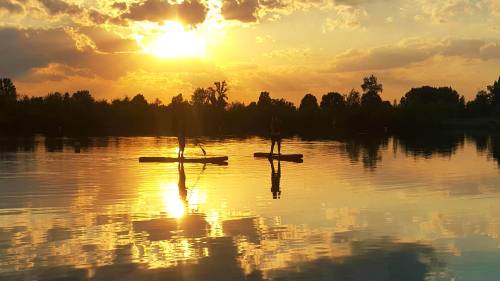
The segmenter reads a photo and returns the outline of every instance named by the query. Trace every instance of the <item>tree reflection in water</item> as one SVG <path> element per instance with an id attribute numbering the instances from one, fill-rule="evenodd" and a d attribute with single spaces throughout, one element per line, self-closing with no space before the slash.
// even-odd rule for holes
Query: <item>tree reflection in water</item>
<path id="1" fill-rule="evenodd" d="M 131 250 L 131 247 L 126 245 L 115 250 L 115 264 L 85 269 L 62 267 L 54 267 L 39 269 L 35 272 L 31 271 L 0 276 L 0 280 L 24 280 L 25 275 L 41 281 L 68 280 L 88 280 L 101 281 L 116 280 L 117 275 L 122 280 L 144 281 L 149 280 L 181 280 L 185 281 L 196 280 L 216 281 L 225 280 L 251 280 L 255 281 L 272 280 L 307 280 L 316 281 L 329 280 L 362 281 L 368 280 L 379 281 L 423 281 L 443 268 L 443 264 L 439 260 L 434 249 L 430 246 L 416 243 L 400 243 L 387 238 L 365 241 L 351 242 L 352 254 L 348 256 L 335 258 L 321 258 L 310 261 L 293 263 L 289 267 L 274 269 L 267 272 L 263 272 L 257 269 L 247 274 L 241 268 L 236 244 L 231 237 L 208 238 L 204 243 L 210 255 L 199 260 L 195 263 L 179 263 L 173 267 L 152 269 L 138 263 L 121 263 L 128 261 L 119 258 Z"/>

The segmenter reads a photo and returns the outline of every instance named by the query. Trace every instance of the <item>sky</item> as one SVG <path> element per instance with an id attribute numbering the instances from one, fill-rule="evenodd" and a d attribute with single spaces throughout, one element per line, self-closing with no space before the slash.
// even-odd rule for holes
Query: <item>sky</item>
<path id="1" fill-rule="evenodd" d="M 391 101 L 399 98 L 411 88 L 425 85 L 436 86 L 451 86 L 468 100 L 500 76 L 500 0 L 216 0 L 148 0 L 130 1 L 90 0 L 0 0 L 0 77 L 12 77 L 21 95 L 44 95 L 50 92 L 71 92 L 87 88 L 96 98 L 109 100 L 142 93 L 150 102 L 157 98 L 166 103 L 179 92 L 188 99 L 195 88 L 211 86 L 214 81 L 228 81 L 230 101 L 257 101 L 260 91 L 269 91 L 274 98 L 285 98 L 297 103 L 308 92 L 318 97 L 331 91 L 347 93 L 353 88 L 359 89 L 363 77 L 374 74 L 384 86 L 383 99 Z"/>

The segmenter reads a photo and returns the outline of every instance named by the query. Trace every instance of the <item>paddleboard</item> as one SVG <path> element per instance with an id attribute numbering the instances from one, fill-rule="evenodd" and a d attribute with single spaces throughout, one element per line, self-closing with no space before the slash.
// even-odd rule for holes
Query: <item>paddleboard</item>
<path id="1" fill-rule="evenodd" d="M 229 159 L 228 158 L 227 156 L 222 156 L 218 157 L 211 157 L 189 158 L 184 158 L 182 161 L 185 163 L 203 163 L 224 164 L 228 164 L 225 162 Z M 147 162 L 168 163 L 179 162 L 179 158 L 175 157 L 140 157 L 138 162 Z"/>

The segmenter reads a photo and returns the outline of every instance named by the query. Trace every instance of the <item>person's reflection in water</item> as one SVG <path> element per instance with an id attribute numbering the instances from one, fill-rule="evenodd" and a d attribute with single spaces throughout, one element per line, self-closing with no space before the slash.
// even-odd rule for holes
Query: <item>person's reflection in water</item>
<path id="1" fill-rule="evenodd" d="M 187 203 L 187 194 L 186 181 L 186 177 L 184 169 L 183 163 L 181 160 L 178 165 L 179 181 L 178 180 L 179 195 L 183 202 L 186 203 Z"/>
<path id="2" fill-rule="evenodd" d="M 281 165 L 279 159 L 278 162 L 278 167 L 277 172 L 275 169 L 274 162 L 272 159 L 268 159 L 271 165 L 272 174 L 271 175 L 271 183 L 272 185 L 271 190 L 273 197 L 273 199 L 280 199 L 281 195 L 280 185 L 281 171 Z"/>

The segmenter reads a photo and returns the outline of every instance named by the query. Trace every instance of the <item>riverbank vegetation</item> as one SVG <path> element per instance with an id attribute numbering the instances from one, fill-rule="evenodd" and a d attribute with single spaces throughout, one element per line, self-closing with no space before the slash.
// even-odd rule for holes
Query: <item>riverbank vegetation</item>
<path id="1" fill-rule="evenodd" d="M 374 75 L 364 78 L 359 91 L 355 89 L 345 94 L 334 91 L 322 95 L 320 99 L 311 94 L 306 94 L 298 106 L 287 100 L 273 98 L 269 92 L 261 92 L 257 100 L 248 104 L 237 102 L 228 103 L 229 95 L 233 94 L 225 81 L 215 83 L 210 87 L 196 89 L 191 96 L 178 95 L 172 98 L 171 103 L 165 104 L 158 99 L 149 103 L 142 94 L 138 94 L 131 98 L 127 97 L 110 101 L 95 99 L 89 91 L 83 90 L 71 94 L 54 92 L 42 97 L 19 96 L 15 86 L 9 78 L 0 79 L 0 135 L 24 135 L 41 134 L 61 136 L 88 135 L 175 135 L 177 124 L 182 120 L 190 135 L 266 135 L 269 127 L 269 120 L 273 114 L 279 117 L 283 133 L 290 135 L 295 134 L 324 136 L 338 132 L 367 133 L 405 132 L 417 129 L 464 128 L 474 127 L 492 129 L 500 128 L 500 78 L 485 89 L 478 92 L 474 99 L 467 102 L 457 91 L 450 87 L 436 87 L 426 86 L 410 89 L 399 101 L 395 100 L 391 102 L 383 99 L 383 86 Z"/>

